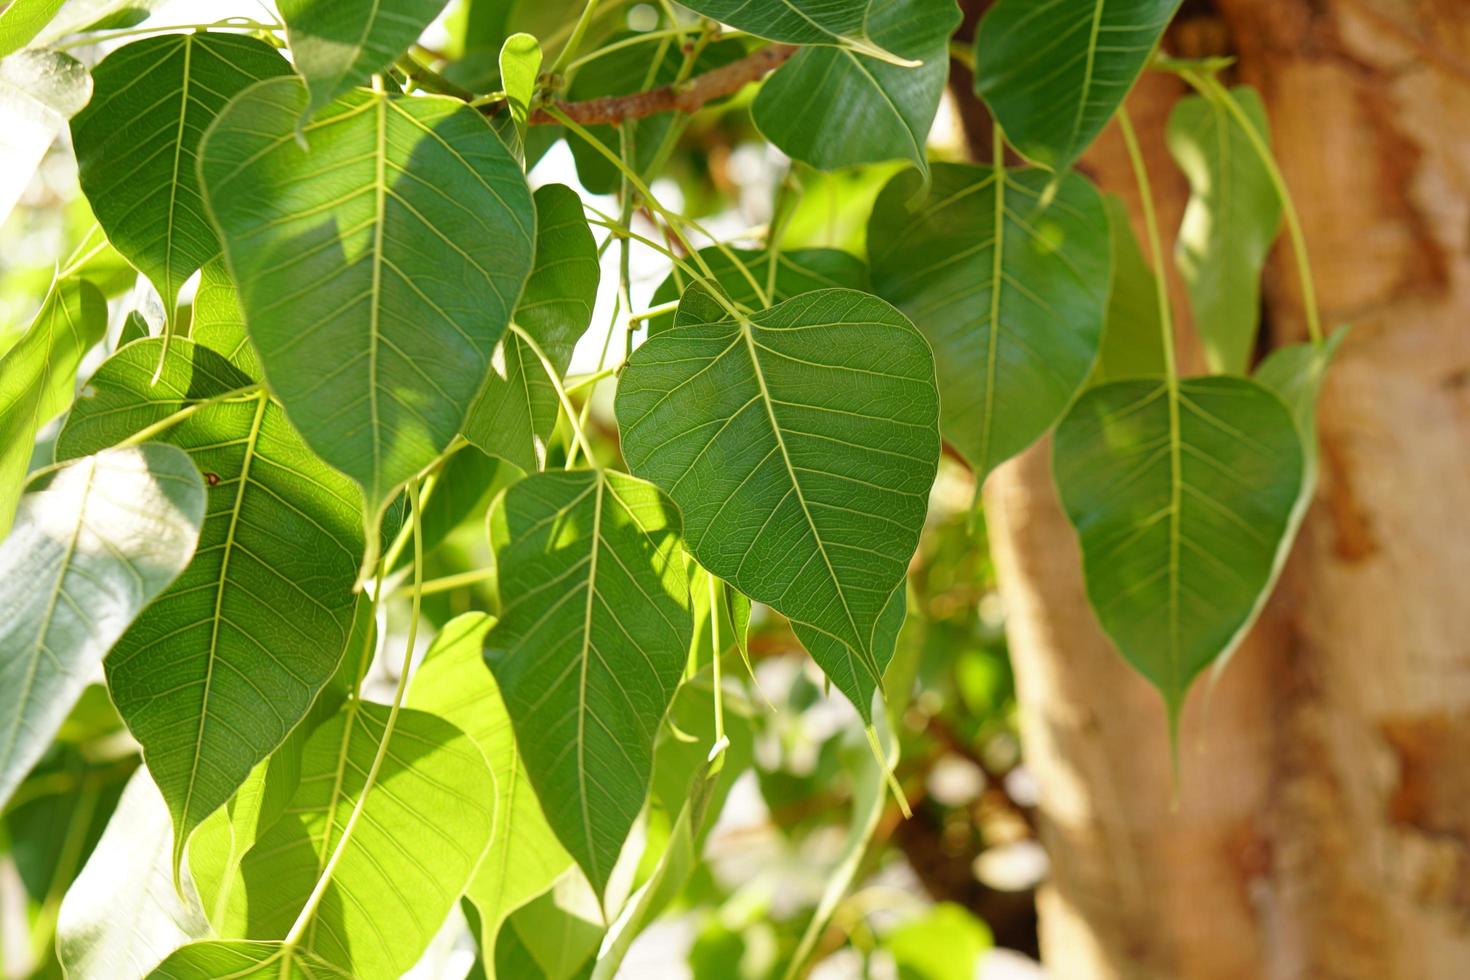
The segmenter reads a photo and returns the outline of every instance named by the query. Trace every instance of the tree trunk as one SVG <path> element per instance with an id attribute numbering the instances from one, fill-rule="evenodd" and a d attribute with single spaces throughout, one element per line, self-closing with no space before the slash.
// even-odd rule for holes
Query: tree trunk
<path id="1" fill-rule="evenodd" d="M 1470 975 L 1470 506 L 1470 20 L 1463 0 L 1219 0 L 1193 4 L 1166 42 L 1174 54 L 1237 54 L 1236 79 L 1259 87 L 1268 107 L 1276 150 L 1303 219 L 1325 323 L 1354 327 L 1322 392 L 1319 421 L 1323 466 L 1317 497 L 1276 595 L 1217 685 L 1202 680 L 1186 708 L 1182 729 L 1183 777 L 1177 806 L 1172 806 L 1161 700 L 1111 649 L 1086 605 L 1075 538 L 1057 503 L 1045 444 L 995 472 L 984 494 L 1005 595 L 1027 758 L 1042 787 L 1042 834 L 1054 867 L 1040 900 L 1043 953 L 1055 976 L 1067 978 L 1293 978 L 1446 980 Z M 1162 123 L 1179 86 L 1152 76 L 1131 99 L 1167 227 L 1175 228 L 1185 192 L 1161 144 Z M 1266 339 L 1273 345 L 1303 339 L 1300 293 L 1288 245 L 1275 251 L 1266 281 Z M 1135 199 L 1126 163 L 1109 133 L 1085 162 L 1101 186 Z"/>

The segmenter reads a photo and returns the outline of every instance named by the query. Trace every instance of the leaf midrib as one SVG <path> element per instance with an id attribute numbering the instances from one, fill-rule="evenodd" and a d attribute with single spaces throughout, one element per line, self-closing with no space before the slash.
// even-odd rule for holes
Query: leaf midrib
<path id="1" fill-rule="evenodd" d="M 601 468 L 595 471 L 595 486 L 594 511 L 591 532 L 591 551 L 587 580 L 587 594 L 584 613 L 582 642 L 580 654 L 577 729 L 577 767 L 580 809 L 588 856 L 594 880 L 601 877 L 593 838 L 591 818 L 588 799 L 587 774 L 585 761 L 587 702 L 587 688 L 591 647 L 591 631 L 596 589 L 597 561 L 602 539 L 601 526 L 605 476 Z"/>

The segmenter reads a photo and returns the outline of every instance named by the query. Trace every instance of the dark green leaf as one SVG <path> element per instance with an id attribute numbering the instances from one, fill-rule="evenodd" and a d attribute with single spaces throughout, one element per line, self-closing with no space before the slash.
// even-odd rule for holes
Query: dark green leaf
<path id="1" fill-rule="evenodd" d="M 1164 379 L 1117 381 L 1087 390 L 1056 429 L 1053 468 L 1061 501 L 1080 538 L 1088 596 L 1103 627 L 1122 655 L 1162 693 L 1174 724 L 1192 678 L 1234 647 L 1256 616 L 1284 551 L 1282 546 L 1303 479 L 1303 454 L 1297 430 L 1282 401 L 1259 383 L 1231 376 L 1180 381 L 1176 398 Z"/>
<path id="2" fill-rule="evenodd" d="M 803 45 L 839 45 L 900 61 L 868 38 L 870 0 L 691 0 L 683 5 L 709 18 L 774 41 Z"/>
<path id="3" fill-rule="evenodd" d="M 301 719 L 342 658 L 354 618 L 353 587 L 363 548 L 358 488 L 311 455 L 275 403 L 258 389 L 242 398 L 206 406 L 157 436 L 189 453 L 209 484 L 209 512 L 196 558 L 170 590 L 153 603 L 116 645 L 106 663 L 110 690 L 173 814 L 179 851 L 195 826 L 229 799 L 257 763 L 278 746 Z M 248 386 L 251 380 L 214 352 L 185 340 L 174 340 L 157 382 L 152 381 L 163 341 L 155 338 L 134 343 L 108 359 L 89 381 L 91 396 L 77 403 L 58 441 L 58 456 L 66 459 L 112 445 L 188 406 Z"/>
<path id="4" fill-rule="evenodd" d="M 510 488 L 491 509 L 489 527 L 500 575 L 501 618 L 486 641 L 486 654 L 515 727 L 520 752 L 550 826 L 601 895 L 648 789 L 654 740 L 687 660 L 691 629 L 688 586 L 680 548 L 678 513 L 655 487 L 616 472 L 574 471 L 533 475 Z"/>
<path id="5" fill-rule="evenodd" d="M 1107 124 L 1144 66 L 1181 0 L 997 0 L 982 20 L 975 39 L 977 89 L 1005 131 L 1006 139 L 1025 156 L 1049 169 L 1060 170 L 1071 165 Z"/>
<path id="6" fill-rule="evenodd" d="M 773 278 L 767 249 L 728 249 L 746 267 L 774 304 L 817 289 L 841 287 L 867 291 L 869 287 L 867 268 L 862 261 L 849 253 L 835 249 L 811 248 L 779 252 Z M 711 245 L 698 253 L 711 270 L 715 281 L 733 303 L 752 308 L 760 306 L 756 290 L 723 250 Z M 684 276 L 674 270 L 661 282 L 652 296 L 651 305 L 665 304 L 679 299 L 685 284 Z M 674 313 L 666 313 L 647 319 L 650 338 L 674 326 Z"/>
<path id="7" fill-rule="evenodd" d="M 484 854 L 495 821 L 496 789 L 493 777 L 478 747 L 453 725 L 424 711 L 400 710 L 380 769 L 314 915 L 303 934 L 300 948 L 357 977 L 397 977 L 413 966 L 464 889 Z M 231 898 L 245 903 L 247 939 L 283 938 L 293 924 L 340 839 L 384 736 L 389 706 L 350 700 L 345 709 L 314 732 L 304 749 L 299 787 L 284 815 L 259 840 L 242 862 L 243 889 L 237 888 Z"/>
<path id="8" fill-rule="evenodd" d="M 481 949 L 494 950 L 504 920 L 516 909 L 548 889 L 571 865 L 571 859 L 548 826 L 516 746 L 511 723 L 495 681 L 484 660 L 484 641 L 496 620 L 482 613 L 467 613 L 445 625 L 427 653 L 410 690 L 408 705 L 439 715 L 463 730 L 480 748 L 495 776 L 498 799 L 496 826 L 480 866 L 466 889 L 466 897 L 475 904 L 480 920 L 478 935 Z"/>
<path id="9" fill-rule="evenodd" d="M 1166 368 L 1155 274 L 1143 256 L 1131 226 L 1126 204 L 1115 194 L 1105 194 L 1103 199 L 1108 215 L 1113 257 L 1113 276 L 1099 354 L 1090 381 L 1095 384 L 1132 377 L 1153 377 L 1163 375 Z"/>
<path id="10" fill-rule="evenodd" d="M 183 570 L 193 556 L 205 510 L 204 484 L 188 456 L 172 447 L 150 444 L 135 448 L 110 450 L 63 467 L 48 484 L 23 496 L 14 529 L 0 547 L 0 749 L 0 806 L 41 756 L 103 656 L 143 608 Z"/>
<path id="11" fill-rule="evenodd" d="M 1190 182 L 1191 194 L 1176 241 L 1175 262 L 1189 292 L 1194 325 L 1201 336 L 1209 369 L 1218 373 L 1244 373 L 1250 365 L 1260 318 L 1260 279 L 1264 264 L 1281 223 L 1281 206 L 1269 173 L 1244 130 L 1225 106 L 1195 95 L 1176 102 L 1167 125 L 1168 148 Z M 1270 139 L 1264 106 L 1254 88 L 1237 86 L 1230 94 L 1263 139 Z"/>
<path id="12" fill-rule="evenodd" d="M 407 51 L 445 6 L 445 0 L 377 0 L 365 5 L 314 0 L 280 0 L 279 9 L 287 30 L 287 38 L 297 70 L 305 78 L 311 97 L 297 111 L 302 121 L 357 86 L 366 84 L 372 75 L 383 72 Z"/>
<path id="13" fill-rule="evenodd" d="M 200 195 L 197 156 L 204 131 L 233 97 L 258 80 L 288 74 L 291 68 L 272 47 L 257 39 L 229 33 L 168 34 L 128 44 L 109 55 L 94 69 L 95 93 L 90 103 L 71 122 L 81 186 L 110 242 L 155 285 L 171 321 L 179 289 L 192 274 L 219 252 L 219 242 L 207 219 Z"/>
<path id="14" fill-rule="evenodd" d="M 874 296 L 835 288 L 802 295 L 750 316 L 685 323 L 645 343 L 634 354 L 619 380 L 616 404 L 624 454 L 633 472 L 664 488 L 680 507 L 691 552 L 700 564 L 747 595 L 850 646 L 876 673 L 874 627 L 917 545 L 938 463 L 937 398 L 930 347 L 902 314 Z"/>
<path id="15" fill-rule="evenodd" d="M 599 279 L 597 249 L 577 193 L 563 184 L 548 184 L 535 191 L 537 224 L 535 264 L 515 310 L 514 321 L 532 335 L 562 377 L 568 369 L 576 343 L 590 323 Z M 541 363 L 522 339 L 511 333 L 503 338 L 491 365 L 491 375 L 465 423 L 465 437 L 487 453 L 498 456 L 529 473 L 545 467 L 546 442 L 555 426 L 560 407 L 556 392 Z"/>
<path id="16" fill-rule="evenodd" d="M 370 523 L 402 484 L 432 462 L 462 428 L 466 413 L 488 374 L 491 356 L 531 266 L 535 219 L 531 197 L 518 164 L 477 113 L 452 99 L 353 93 L 329 107 L 305 131 L 312 149 L 303 151 L 293 137 L 307 92 L 297 79 L 262 82 L 231 104 L 204 142 L 200 168 L 211 213 L 225 236 L 227 259 L 267 381 L 316 455 L 362 484 Z"/>
<path id="17" fill-rule="evenodd" d="M 942 428 L 946 439 L 971 463 L 981 481 L 997 465 L 1030 445 L 1057 421 L 1087 377 L 1098 351 L 1110 280 L 1110 247 L 1107 217 L 1098 193 L 1082 176 L 1066 175 L 1050 193 L 1048 176 L 1035 170 L 1009 171 L 950 164 L 935 165 L 928 197 L 915 201 L 922 181 L 912 169 L 895 177 L 876 201 L 868 230 L 874 290 L 904 311 L 934 347 L 940 383 Z"/>
<path id="18" fill-rule="evenodd" d="M 39 429 L 71 404 L 81 358 L 103 337 L 107 326 L 107 305 L 100 292 L 87 281 L 69 279 L 53 284 L 33 322 L 15 345 L 0 358 L 0 540 L 9 532 Z"/>
<path id="19" fill-rule="evenodd" d="M 922 169 L 927 167 L 925 144 L 948 77 L 948 39 L 960 22 L 960 11 L 952 0 L 874 0 L 868 12 L 867 27 L 875 44 L 906 59 L 922 62 L 916 67 L 900 66 L 841 47 L 817 46 L 800 51 L 763 83 L 752 108 L 755 124 L 766 137 L 789 156 L 823 170 L 890 159 L 909 159 Z"/>

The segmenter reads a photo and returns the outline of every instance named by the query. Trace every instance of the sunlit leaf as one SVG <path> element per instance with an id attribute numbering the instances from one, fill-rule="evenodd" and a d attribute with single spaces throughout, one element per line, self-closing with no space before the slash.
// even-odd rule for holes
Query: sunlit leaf
<path id="1" fill-rule="evenodd" d="M 356 976 L 302 950 L 275 942 L 221 941 L 216 940 L 192 943 L 177 950 L 147 976 L 152 980 L 218 980 L 225 977 L 231 980 L 331 980 Z"/>
<path id="2" fill-rule="evenodd" d="M 575 867 L 562 876 L 553 888 L 522 907 L 509 920 L 494 951 L 495 969 L 500 976 L 519 979 L 525 977 L 537 980 L 586 980 L 605 933 L 597 898 L 580 872 Z"/>
<path id="3" fill-rule="evenodd" d="M 157 436 L 189 453 L 209 484 L 209 512 L 195 559 L 170 590 L 154 602 L 118 643 L 106 662 L 110 690 L 174 815 L 180 853 L 191 830 L 230 797 L 254 767 L 286 738 L 341 661 L 355 614 L 353 588 L 363 548 L 358 488 L 311 455 L 275 403 L 257 388 L 250 396 L 206 406 Z M 76 405 L 57 444 L 59 458 L 78 456 L 118 442 L 188 406 L 251 385 L 251 380 L 214 352 L 184 340 L 175 340 L 155 384 L 162 339 L 135 342 L 108 359 L 87 383 L 93 394 Z"/>
<path id="4" fill-rule="evenodd" d="M 1163 379 L 1116 381 L 1089 390 L 1076 402 L 1056 431 L 1053 466 L 1062 504 L 1080 539 L 1087 593 L 1100 622 L 1123 656 L 1162 693 L 1174 724 L 1192 678 L 1236 645 L 1264 603 L 1303 480 L 1303 451 L 1294 421 L 1278 397 L 1258 383 L 1230 376 L 1180 381 L 1176 397 Z"/>
<path id="5" fill-rule="evenodd" d="M 866 28 L 875 44 L 903 58 L 922 63 L 916 66 L 901 66 L 841 47 L 817 46 L 800 51 L 763 83 L 752 108 L 754 123 L 769 140 L 792 158 L 822 169 L 893 159 L 909 159 L 922 168 L 927 166 L 925 146 L 948 76 L 948 39 L 960 21 L 960 12 L 953 0 L 875 0 L 868 11 Z"/>
<path id="6" fill-rule="evenodd" d="M 490 357 L 531 266 L 535 219 L 529 190 L 518 164 L 478 114 L 452 99 L 353 92 L 328 107 L 306 130 L 311 149 L 304 152 L 293 137 L 307 92 L 297 79 L 262 82 L 232 103 L 205 140 L 200 170 L 212 216 L 224 233 L 228 266 L 239 289 L 248 330 L 271 388 L 314 453 L 364 486 L 368 517 L 376 515 L 401 484 L 432 462 L 462 428 L 466 413 L 489 371 Z"/>
<path id="7" fill-rule="evenodd" d="M 884 937 L 882 944 L 894 961 L 899 980 L 974 980 L 981 957 L 993 946 L 990 930 L 967 907 L 951 902 L 942 902 L 915 917 L 903 922 Z"/>
<path id="8" fill-rule="evenodd" d="M 581 199 L 572 189 L 559 183 L 539 187 L 534 196 L 537 218 L 535 263 L 512 318 L 537 341 L 561 377 L 568 369 L 576 343 L 590 323 L 600 275 L 596 245 L 584 215 Z M 555 426 L 560 404 L 544 367 L 521 337 L 508 333 L 497 348 L 486 385 L 468 415 L 464 437 L 486 452 L 502 458 L 529 473 L 545 466 L 546 442 Z"/>
<path id="9" fill-rule="evenodd" d="M 636 350 L 619 381 L 616 404 L 624 455 L 634 473 L 662 487 L 680 507 L 690 551 L 700 564 L 750 597 L 851 647 L 874 671 L 874 627 L 917 544 L 938 462 L 937 395 L 930 347 L 902 314 L 877 298 L 854 290 L 832 289 L 808 293 L 747 317 L 683 323 Z"/>
<path id="10" fill-rule="evenodd" d="M 518 33 L 507 38 L 501 50 L 499 60 L 502 90 L 506 93 L 506 98 L 514 124 L 517 150 L 524 146 L 527 122 L 542 63 L 542 52 L 536 38 L 530 34 Z"/>
<path id="11" fill-rule="evenodd" d="M 572 862 L 547 823 L 516 747 L 512 726 L 495 681 L 484 659 L 484 641 L 496 620 L 482 613 L 468 613 L 447 623 L 429 649 L 410 689 L 408 705 L 437 715 L 460 727 L 480 748 L 495 776 L 498 798 L 498 821 L 479 867 L 465 892 L 480 914 L 479 937 L 482 949 L 493 950 L 505 919 L 526 902 L 547 890 Z"/>
<path id="12" fill-rule="evenodd" d="M 0 59 L 26 46 L 52 19 L 63 4 L 65 0 L 14 0 L 0 14 Z"/>
<path id="13" fill-rule="evenodd" d="M 73 398 L 77 371 L 83 356 L 103 337 L 107 326 L 107 306 L 100 292 L 87 281 L 69 279 L 53 284 L 34 320 L 18 342 L 0 358 L 0 541 L 9 532 L 39 428 L 67 408 Z"/>
<path id="14" fill-rule="evenodd" d="M 1281 205 L 1268 170 L 1232 113 L 1219 102 L 1191 95 L 1174 104 L 1166 132 L 1169 150 L 1190 182 L 1191 194 L 1176 241 L 1175 262 L 1189 292 L 1193 322 L 1202 339 L 1207 362 L 1212 372 L 1244 374 L 1250 364 L 1260 320 L 1260 277 L 1281 220 Z M 1270 140 L 1264 107 L 1255 89 L 1239 85 L 1229 93 L 1263 139 Z"/>
<path id="15" fill-rule="evenodd" d="M 203 266 L 193 306 L 190 339 L 219 353 L 251 378 L 261 378 L 259 360 L 250 343 L 236 289 L 222 258 L 215 258 Z"/>
<path id="16" fill-rule="evenodd" d="M 46 51 L 22 51 L 0 60 L 0 156 L 5 162 L 0 171 L 0 223 L 7 218 L 29 183 L 50 146 L 69 118 L 84 106 L 92 93 L 92 78 L 80 62 L 65 53 Z M 12 13 L 13 5 L 4 12 Z"/>
<path id="17" fill-rule="evenodd" d="M 287 38 L 297 70 L 306 79 L 311 98 L 296 110 L 303 121 L 354 87 L 367 84 L 371 76 L 387 69 L 414 43 L 445 6 L 445 0 L 377 0 L 365 6 L 319 0 L 280 0 L 278 6 L 287 30 Z"/>
<path id="18" fill-rule="evenodd" d="M 142 609 L 184 569 L 194 553 L 205 511 L 204 483 L 187 455 L 171 447 L 151 444 L 136 448 L 110 450 L 63 467 L 52 480 L 23 496 L 13 532 L 0 546 L 0 805 L 44 751 L 104 655 Z"/>
<path id="19" fill-rule="evenodd" d="M 490 839 L 495 818 L 496 784 L 481 752 L 467 736 L 446 721 L 422 711 L 400 710 L 381 766 L 317 909 L 302 937 L 302 949 L 357 977 L 400 976 L 417 960 L 468 883 Z M 299 787 L 284 815 L 258 841 L 241 863 L 244 888 L 235 890 L 231 902 L 243 902 L 246 939 L 281 939 L 291 928 L 343 833 L 382 740 L 389 707 L 351 700 L 338 715 L 318 728 L 304 746 Z"/>
<path id="20" fill-rule="evenodd" d="M 511 487 L 492 507 L 488 524 L 500 577 L 501 618 L 486 640 L 486 656 L 514 725 L 520 752 L 549 824 L 600 894 L 604 891 L 620 850 L 647 793 L 655 737 L 686 662 L 691 633 L 688 586 L 679 545 L 679 517 L 668 501 L 654 486 L 615 472 L 576 471 L 536 474 Z"/>
<path id="21" fill-rule="evenodd" d="M 95 89 L 92 100 L 73 120 L 72 129 L 81 186 L 110 242 L 155 285 L 171 318 L 179 289 L 192 274 L 219 252 L 219 244 L 201 201 L 197 163 L 202 134 L 232 98 L 258 80 L 290 74 L 290 66 L 268 43 L 242 35 L 223 33 L 190 33 L 158 36 L 131 43 L 108 55 L 94 70 Z"/>
<path id="22" fill-rule="evenodd" d="M 84 869 L 67 892 L 60 911 L 57 938 L 58 954 L 70 977 L 141 977 L 182 944 L 208 936 L 209 928 L 191 887 L 186 887 L 186 899 L 175 891 L 171 875 L 172 835 L 169 812 L 146 770 L 139 768 L 130 779 L 114 815 Z"/>
<path id="23" fill-rule="evenodd" d="M 1070 166 L 1107 124 L 1144 66 L 1181 0 L 997 0 L 981 21 L 975 37 L 976 88 L 1005 131 L 1006 139 L 1024 155 L 1041 165 L 1057 170 Z"/>
<path id="24" fill-rule="evenodd" d="M 1039 438 L 1057 421 L 1087 377 L 1097 353 L 1108 296 L 1110 253 L 1108 220 L 1098 193 L 1083 177 L 1069 174 L 1051 191 L 1049 176 L 1034 170 L 1011 171 L 952 164 L 935 165 L 928 197 L 916 200 L 921 178 L 911 169 L 894 178 L 879 197 L 870 220 L 869 249 L 875 291 L 903 310 L 934 347 L 941 391 L 941 419 L 944 436 L 973 466 L 979 479 Z"/>

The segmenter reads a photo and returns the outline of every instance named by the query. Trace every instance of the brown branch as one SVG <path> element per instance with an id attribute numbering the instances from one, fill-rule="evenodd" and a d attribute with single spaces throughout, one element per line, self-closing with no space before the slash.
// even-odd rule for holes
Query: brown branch
<path id="1" fill-rule="evenodd" d="M 734 93 L 747 84 L 758 80 L 793 56 L 799 50 L 796 46 L 774 43 L 757 50 L 741 59 L 694 77 L 681 84 L 669 84 L 643 92 L 556 104 L 557 110 L 581 125 L 613 124 L 670 111 L 693 113 L 708 102 Z M 555 125 L 561 121 L 543 108 L 532 113 L 528 121 L 532 125 Z M 484 108 L 492 112 L 498 105 Z"/>

